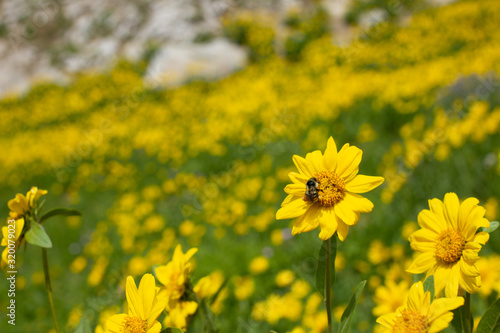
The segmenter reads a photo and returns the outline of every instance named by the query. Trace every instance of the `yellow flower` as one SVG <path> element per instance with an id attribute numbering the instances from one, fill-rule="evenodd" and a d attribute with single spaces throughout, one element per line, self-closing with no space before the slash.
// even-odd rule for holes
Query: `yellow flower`
<path id="1" fill-rule="evenodd" d="M 15 198 L 8 201 L 8 208 L 11 210 L 10 215 L 11 218 L 16 219 L 20 218 L 20 217 L 25 215 L 25 214 L 29 209 L 29 203 L 26 197 L 22 194 L 18 193 L 19 194 L 16 194 Z"/>
<path id="2" fill-rule="evenodd" d="M 374 316 L 381 316 L 390 313 L 395 312 L 398 308 L 404 304 L 404 300 L 406 297 L 409 285 L 409 283 L 404 280 L 397 284 L 392 280 L 388 280 L 385 285 L 377 287 L 375 294 L 373 298 L 374 302 L 377 306 L 373 308 L 372 312 Z"/>
<path id="3" fill-rule="evenodd" d="M 347 236 L 350 227 L 358 223 L 361 213 L 370 212 L 373 207 L 373 203 L 359 194 L 367 192 L 378 186 L 384 181 L 384 177 L 378 177 L 358 175 L 359 166 L 362 156 L 362 152 L 359 148 L 345 144 L 339 152 L 332 137 L 330 137 L 324 155 L 318 150 L 306 155 L 305 159 L 296 155 L 292 156 L 299 173 L 291 172 L 289 176 L 293 183 L 286 186 L 285 191 L 288 195 L 282 204 L 276 215 L 276 219 L 286 219 L 297 218 L 292 229 L 292 235 L 313 230 L 319 226 L 321 230 L 319 237 L 323 240 L 329 239 L 337 231 L 339 239 L 343 241 Z M 314 177 L 317 182 L 317 196 L 306 196 L 306 183 Z"/>
<path id="4" fill-rule="evenodd" d="M 269 259 L 263 256 L 260 256 L 255 258 L 251 261 L 249 265 L 249 269 L 252 274 L 258 274 L 262 273 L 268 269 L 269 267 Z"/>
<path id="5" fill-rule="evenodd" d="M 168 313 L 164 321 L 164 325 L 168 327 L 175 327 L 180 329 L 184 331 L 187 326 L 187 318 L 195 313 L 198 308 L 198 304 L 194 301 L 179 301 L 173 307 L 169 308 L 167 303 L 167 311 Z"/>
<path id="6" fill-rule="evenodd" d="M 159 316 L 165 307 L 166 299 L 158 296 L 153 275 L 147 274 L 142 277 L 138 290 L 133 278 L 129 276 L 126 282 L 126 294 L 128 306 L 128 314 L 121 314 L 115 315 L 109 318 L 106 323 L 106 333 L 159 333 L 161 330 L 161 324 L 157 320 Z"/>
<path id="7" fill-rule="evenodd" d="M 27 193 L 26 197 L 21 193 L 16 194 L 15 198 L 8 201 L 8 206 L 10 210 L 9 214 L 12 219 L 17 219 L 23 216 L 36 206 L 38 199 L 43 195 L 47 194 L 47 190 L 40 190 L 36 187 L 32 187 Z"/>
<path id="8" fill-rule="evenodd" d="M 29 192 L 28 192 L 26 197 L 29 204 L 30 208 L 34 208 L 39 198 L 43 195 L 47 194 L 47 190 L 40 190 L 36 187 L 32 187 Z"/>
<path id="9" fill-rule="evenodd" d="M 405 300 L 404 305 L 398 308 L 395 313 L 387 314 L 378 318 L 377 322 L 386 328 L 383 332 L 400 333 L 412 332 L 417 333 L 429 333 L 440 332 L 448 326 L 453 317 L 453 313 L 450 311 L 459 307 L 465 303 L 463 297 L 457 297 L 436 299 L 431 304 L 431 296 L 429 291 L 425 292 L 421 281 L 412 285 Z"/>
<path id="10" fill-rule="evenodd" d="M 482 246 L 489 240 L 489 235 L 486 231 L 475 233 L 479 227 L 489 227 L 489 222 L 483 217 L 486 209 L 477 205 L 479 201 L 475 198 L 468 198 L 461 205 L 456 193 L 446 193 L 443 202 L 438 199 L 429 200 L 430 210 L 423 209 L 418 216 L 418 224 L 423 228 L 410 235 L 409 239 L 412 249 L 421 252 L 406 271 L 416 274 L 427 272 L 427 277 L 434 274 L 436 291 L 438 295 L 444 288 L 446 297 L 453 297 L 458 296 L 459 288 L 473 294 L 481 284 L 480 273 L 475 264 L 479 258 L 478 254 Z"/>
<path id="11" fill-rule="evenodd" d="M 2 253 L 2 257 L 0 265 L 2 270 L 6 264 L 9 264 L 8 256 L 9 254 L 9 250 L 8 243 L 9 245 L 9 240 L 14 241 L 15 246 L 13 250 L 17 249 L 24 238 L 20 239 L 21 234 L 23 230 L 25 222 L 23 217 L 15 220 L 14 224 L 15 232 L 13 233 L 14 239 L 9 238 L 9 227 L 7 226 L 2 227 L 2 232 L 3 238 L 0 245 L 6 247 Z M 15 260 L 10 263 L 13 264 L 15 263 Z M 12 221 L 14 220 L 9 220 Z M 16 252 L 12 253 L 13 254 Z"/>
<path id="12" fill-rule="evenodd" d="M 184 254 L 182 251 L 182 247 L 179 243 L 174 251 L 172 261 L 164 265 L 156 267 L 155 272 L 159 282 L 164 285 L 168 299 L 168 307 L 174 309 L 176 304 L 184 294 L 186 290 L 186 285 L 193 268 L 191 263 L 189 261 L 193 255 L 197 252 L 198 248 L 193 248 L 189 250 Z"/>

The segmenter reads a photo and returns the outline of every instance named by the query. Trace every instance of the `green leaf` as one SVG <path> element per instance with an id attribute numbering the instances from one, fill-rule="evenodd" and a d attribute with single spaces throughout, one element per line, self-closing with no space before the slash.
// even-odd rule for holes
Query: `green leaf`
<path id="1" fill-rule="evenodd" d="M 338 333 L 346 333 L 349 331 L 349 327 L 356 307 L 362 292 L 365 286 L 367 281 L 365 280 L 357 285 L 347 307 L 342 315 L 340 323 Z"/>
<path id="2" fill-rule="evenodd" d="M 488 309 L 483 316 L 477 327 L 476 333 L 495 333 L 500 332 L 500 299 L 497 299 Z"/>
<path id="3" fill-rule="evenodd" d="M 40 219 L 41 223 L 42 222 L 54 216 L 81 216 L 82 214 L 78 210 L 61 208 L 57 208 L 49 211 L 43 215 Z"/>
<path id="4" fill-rule="evenodd" d="M 423 287 L 424 288 L 424 292 L 430 291 L 431 295 L 431 301 L 435 300 L 434 299 L 435 293 L 434 275 L 430 275 L 424 282 Z"/>
<path id="5" fill-rule="evenodd" d="M 160 333 L 183 333 L 183 331 L 181 329 L 172 327 L 170 327 L 166 328 L 167 329 L 161 331 Z"/>
<path id="6" fill-rule="evenodd" d="M 74 333 L 92 333 L 92 332 L 89 321 L 86 316 L 83 316 L 80 321 L 76 328 L 75 327 Z"/>
<path id="7" fill-rule="evenodd" d="M 330 287 L 334 285 L 335 279 L 335 262 L 337 247 L 337 235 L 335 234 L 331 237 L 330 256 L 330 263 L 326 263 L 327 253 L 328 240 L 323 242 L 319 252 L 317 263 L 316 278 L 316 287 L 322 296 L 325 297 L 325 285 L 326 265 L 329 264 L 331 265 L 331 276 Z"/>
<path id="8" fill-rule="evenodd" d="M 500 223 L 497 221 L 494 221 L 490 222 L 490 227 L 488 228 L 482 227 L 477 230 L 477 233 L 482 232 L 486 232 L 491 233 L 497 229 L 499 227 Z"/>
<path id="9" fill-rule="evenodd" d="M 33 222 L 32 224 L 31 222 L 31 227 L 26 233 L 25 238 L 27 242 L 33 245 L 34 245 L 46 248 L 50 248 L 52 247 L 52 243 L 49 236 L 48 235 L 42 225 L 38 224 L 40 223 Z"/>

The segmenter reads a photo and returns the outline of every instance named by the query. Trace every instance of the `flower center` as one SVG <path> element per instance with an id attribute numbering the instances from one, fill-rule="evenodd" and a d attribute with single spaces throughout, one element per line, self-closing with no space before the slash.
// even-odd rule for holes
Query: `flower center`
<path id="1" fill-rule="evenodd" d="M 134 317 L 126 316 L 125 319 L 122 324 L 123 324 L 123 333 L 146 333 L 147 331 L 147 320 L 143 320 L 139 317 Z"/>
<path id="2" fill-rule="evenodd" d="M 438 242 L 436 248 L 436 257 L 444 263 L 453 263 L 457 262 L 461 258 L 463 249 L 464 249 L 466 243 L 464 238 L 460 232 L 454 229 L 447 229 L 441 233 L 438 237 Z"/>
<path id="3" fill-rule="evenodd" d="M 397 317 L 394 325 L 393 326 L 392 333 L 424 333 L 428 331 L 428 325 L 427 321 L 426 316 L 406 309 Z"/>
<path id="4" fill-rule="evenodd" d="M 317 179 L 318 185 L 318 201 L 320 205 L 328 207 L 333 206 L 344 198 L 346 190 L 344 180 L 332 171 L 320 171 L 313 176 Z"/>

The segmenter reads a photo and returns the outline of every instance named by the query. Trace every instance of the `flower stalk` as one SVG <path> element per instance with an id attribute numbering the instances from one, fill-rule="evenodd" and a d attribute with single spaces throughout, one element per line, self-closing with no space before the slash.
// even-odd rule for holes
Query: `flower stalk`
<path id="1" fill-rule="evenodd" d="M 470 307 L 470 296 L 471 294 L 464 291 L 464 300 L 465 298 L 464 304 L 461 308 L 462 325 L 464 333 L 472 333 L 472 328 L 473 324 L 471 321 L 472 319 Z"/>
<path id="2" fill-rule="evenodd" d="M 333 333 L 332 313 L 331 298 L 331 241 L 331 237 L 327 241 L 326 247 L 325 274 L 325 302 L 327 314 L 328 324 L 328 332 Z"/>
<path id="3" fill-rule="evenodd" d="M 47 249 L 42 247 L 42 255 L 45 278 L 46 287 L 51 311 L 54 322 L 55 328 L 57 333 L 60 333 L 60 329 L 58 323 L 54 306 L 54 302 L 53 300 L 51 283 L 49 269 L 47 254 Z"/>

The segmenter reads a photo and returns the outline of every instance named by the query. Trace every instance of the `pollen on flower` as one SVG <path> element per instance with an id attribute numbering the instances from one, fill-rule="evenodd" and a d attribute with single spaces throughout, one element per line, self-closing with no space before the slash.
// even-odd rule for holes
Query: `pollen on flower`
<path id="1" fill-rule="evenodd" d="M 436 250 L 436 256 L 441 262 L 446 263 L 454 263 L 460 260 L 464 248 L 466 243 L 464 238 L 462 234 L 458 231 L 454 229 L 447 229 L 438 236 Z"/>
<path id="2" fill-rule="evenodd" d="M 345 188 L 345 183 L 342 178 L 332 171 L 319 171 L 314 176 L 318 182 L 318 203 L 323 206 L 329 207 L 334 205 L 341 201 L 345 196 L 346 189 Z"/>
<path id="3" fill-rule="evenodd" d="M 147 331 L 147 320 L 144 320 L 139 317 L 136 317 L 126 316 L 124 321 L 123 322 L 123 333 L 146 333 Z"/>
<path id="4" fill-rule="evenodd" d="M 426 316 L 416 312 L 411 311 L 407 309 L 397 316 L 393 328 L 392 333 L 423 333 L 427 332 L 429 327 Z"/>

